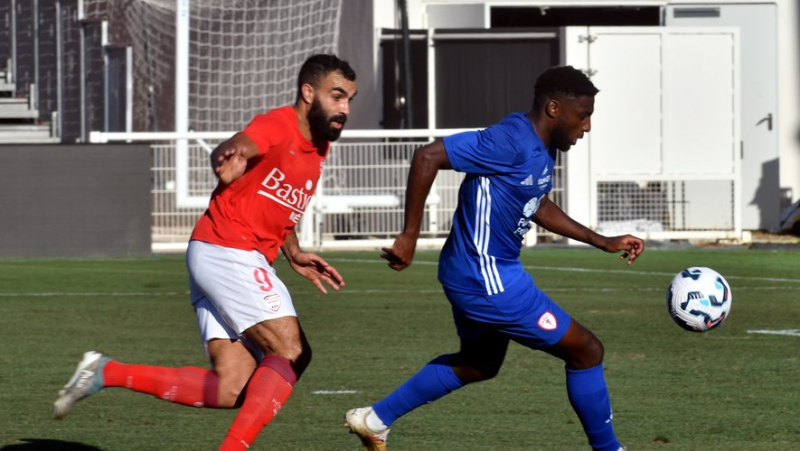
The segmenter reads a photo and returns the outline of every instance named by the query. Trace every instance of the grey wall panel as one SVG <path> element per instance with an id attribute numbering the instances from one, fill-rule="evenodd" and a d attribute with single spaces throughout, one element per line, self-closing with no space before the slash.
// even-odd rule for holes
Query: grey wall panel
<path id="1" fill-rule="evenodd" d="M 16 35 L 16 91 L 25 94 L 29 92 L 31 84 L 36 84 L 36 57 L 35 24 L 35 4 L 33 0 L 18 0 L 15 5 L 16 9 L 15 13 Z"/>
<path id="2" fill-rule="evenodd" d="M 380 128 L 379 123 L 380 112 L 377 82 L 375 77 L 374 54 L 373 0 L 348 0 L 342 2 L 341 7 L 338 49 L 339 56 L 348 61 L 357 74 L 358 96 L 353 105 L 346 129 L 375 129 Z"/>
<path id="3" fill-rule="evenodd" d="M 7 62 L 12 56 L 13 34 L 13 15 L 12 0 L 0 0 L 0 71 L 7 70 Z"/>
<path id="4" fill-rule="evenodd" d="M 56 29 L 57 15 L 56 3 L 52 1 L 39 1 L 37 13 L 38 17 L 37 33 L 38 37 L 38 107 L 41 120 L 50 121 L 52 112 L 58 110 L 58 72 L 57 62 L 58 51 L 57 46 L 58 42 Z"/>
<path id="5" fill-rule="evenodd" d="M 107 46 L 105 49 L 107 61 L 107 73 L 105 87 L 105 97 L 106 117 L 105 130 L 111 132 L 121 132 L 126 130 L 126 111 L 127 107 L 126 86 L 127 81 L 126 77 L 127 65 L 127 47 L 123 46 Z"/>
<path id="6" fill-rule="evenodd" d="M 385 30 L 385 34 L 393 38 L 381 40 L 381 65 L 383 77 L 382 88 L 382 127 L 389 129 L 409 128 L 404 124 L 404 115 L 406 106 L 398 101 L 405 96 L 401 81 L 400 56 L 403 52 L 401 35 L 399 30 Z M 417 37 L 410 39 L 409 52 L 411 75 L 411 122 L 414 128 L 428 128 L 429 124 L 428 107 L 428 46 L 427 39 L 420 39 L 417 33 Z"/>
<path id="7" fill-rule="evenodd" d="M 81 26 L 78 17 L 78 0 L 62 0 L 60 9 L 61 59 L 62 72 L 61 81 L 61 96 L 60 113 L 62 142 L 71 143 L 80 139 L 82 130 L 81 119 L 81 85 L 82 81 L 81 70 L 82 61 L 81 50 Z"/>
<path id="8" fill-rule="evenodd" d="M 150 148 L 146 145 L 0 145 L 0 189 L 5 194 L 0 197 L 0 257 L 54 257 L 139 256 L 150 255 L 151 249 Z"/>
<path id="9" fill-rule="evenodd" d="M 106 131 L 104 124 L 105 109 L 104 86 L 104 50 L 102 38 L 103 21 L 83 21 L 84 43 L 83 54 L 84 68 L 84 125 L 83 136 L 85 140 L 91 131 Z"/>
<path id="10" fill-rule="evenodd" d="M 529 110 L 533 99 L 533 90 L 536 78 L 549 67 L 558 64 L 559 54 L 559 44 L 556 38 L 525 40 L 512 39 L 506 40 L 446 40 L 436 43 L 436 123 L 438 128 L 486 127 L 502 119 L 511 112 L 525 112 Z M 477 60 L 482 64 L 476 65 Z"/>

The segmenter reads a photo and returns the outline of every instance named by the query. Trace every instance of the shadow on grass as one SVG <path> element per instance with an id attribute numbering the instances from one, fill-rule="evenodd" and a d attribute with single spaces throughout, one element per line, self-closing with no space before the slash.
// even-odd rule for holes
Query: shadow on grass
<path id="1" fill-rule="evenodd" d="M 0 451 L 53 451 L 57 450 L 62 451 L 102 451 L 101 449 L 94 446 L 73 442 L 68 442 L 59 440 L 23 438 L 17 440 L 21 443 L 3 446 Z"/>

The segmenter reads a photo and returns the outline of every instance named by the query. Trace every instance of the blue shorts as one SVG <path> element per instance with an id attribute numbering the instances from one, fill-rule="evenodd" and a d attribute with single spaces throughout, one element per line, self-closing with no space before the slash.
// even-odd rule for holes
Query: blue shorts
<path id="1" fill-rule="evenodd" d="M 526 289 L 513 293 L 504 292 L 496 295 L 478 295 L 455 292 L 445 289 L 445 293 L 452 306 L 453 315 L 458 334 L 463 339 L 478 339 L 485 334 L 501 334 L 516 342 L 533 349 L 547 348 L 557 343 L 566 333 L 572 321 L 571 317 L 544 293 L 531 283 Z"/>

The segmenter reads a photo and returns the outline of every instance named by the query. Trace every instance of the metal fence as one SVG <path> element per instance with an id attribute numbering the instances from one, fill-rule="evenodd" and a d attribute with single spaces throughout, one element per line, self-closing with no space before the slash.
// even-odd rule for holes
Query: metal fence
<path id="1" fill-rule="evenodd" d="M 384 245 L 402 230 L 407 176 L 411 158 L 415 149 L 425 144 L 428 140 L 393 142 L 384 139 L 367 142 L 338 142 L 333 145 L 322 175 L 322 181 L 298 228 L 301 244 L 321 249 L 342 247 L 371 248 Z M 152 234 L 155 250 L 180 249 L 184 247 L 198 218 L 206 210 L 200 206 L 182 207 L 177 200 L 177 180 L 176 147 L 174 142 L 152 143 Z M 463 174 L 452 171 L 440 171 L 426 203 L 420 245 L 441 246 L 449 231 Z M 188 144 L 188 195 L 209 197 L 217 182 L 210 168 L 208 153 L 219 141 L 211 140 Z M 561 161 L 556 166 L 553 191 L 549 197 L 559 205 L 564 197 Z M 543 240 L 551 241 L 558 238 L 534 227 L 528 238 L 529 244 Z"/>
<path id="2" fill-rule="evenodd" d="M 553 190 L 548 197 L 566 212 L 599 233 L 609 235 L 633 233 L 646 239 L 666 240 L 740 240 L 745 238 L 741 231 L 738 174 L 604 175 L 576 160 L 567 167 L 559 155 L 554 172 Z M 348 248 L 376 248 L 388 245 L 402 229 L 407 175 L 414 150 L 435 138 L 459 132 L 464 129 L 426 129 L 422 130 L 347 130 L 331 149 L 320 183 L 297 229 L 301 244 L 319 249 Z M 128 141 L 149 142 L 152 149 L 152 235 L 155 250 L 184 249 L 196 221 L 204 211 L 217 181 L 210 168 L 209 154 L 219 142 L 232 136 L 235 132 L 196 132 L 182 133 L 160 132 L 114 133 L 91 132 L 90 142 Z M 426 203 L 419 247 L 437 247 L 442 245 L 449 231 L 462 175 L 453 171 L 440 171 Z M 534 225 L 525 239 L 525 245 L 565 240 Z"/>

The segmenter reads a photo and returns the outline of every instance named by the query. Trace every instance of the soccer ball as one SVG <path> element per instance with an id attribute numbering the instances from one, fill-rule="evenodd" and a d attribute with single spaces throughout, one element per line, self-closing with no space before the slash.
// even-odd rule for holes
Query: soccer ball
<path id="1" fill-rule="evenodd" d="M 674 322 L 684 329 L 695 332 L 705 332 L 715 328 L 722 324 L 729 315 L 732 301 L 732 294 L 728 283 L 721 275 L 712 269 L 705 267 L 690 267 L 675 275 L 668 288 L 666 298 L 666 302 L 669 313 Z"/>

